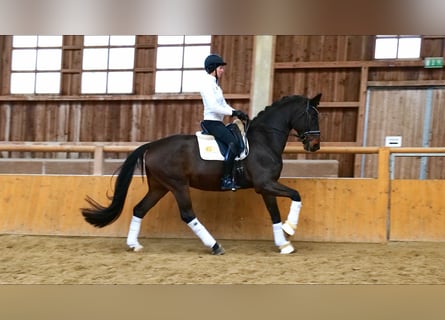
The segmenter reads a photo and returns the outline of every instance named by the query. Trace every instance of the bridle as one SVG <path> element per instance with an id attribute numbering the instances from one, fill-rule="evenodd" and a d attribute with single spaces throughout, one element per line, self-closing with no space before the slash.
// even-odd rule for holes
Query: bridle
<path id="1" fill-rule="evenodd" d="M 301 134 L 300 135 L 297 131 L 297 134 L 291 134 L 299 139 L 304 143 L 306 143 L 309 135 L 312 136 L 320 136 L 320 131 L 318 130 L 310 130 L 310 123 L 312 118 L 310 114 L 310 109 L 314 109 L 318 116 L 319 112 L 316 107 L 310 105 L 309 100 L 308 98 L 306 107 L 302 115 L 306 117 L 306 131 Z M 288 135 L 289 133 L 282 130 L 275 128 L 271 127 L 273 128 L 264 127 L 264 129 L 280 134 Z M 250 126 L 250 121 L 252 120 L 247 119 L 245 122 L 245 134 L 247 135 L 248 130 Z"/>
<path id="2" fill-rule="evenodd" d="M 318 115 L 320 113 L 319 112 L 314 106 L 310 105 L 309 100 L 308 98 L 307 103 L 307 105 L 303 114 L 303 116 L 306 116 L 306 129 L 304 133 L 295 135 L 296 137 L 302 141 L 302 143 L 306 143 L 309 135 L 312 136 L 320 136 L 320 131 L 318 130 L 310 130 L 311 116 L 309 111 L 312 109 L 316 111 Z"/>

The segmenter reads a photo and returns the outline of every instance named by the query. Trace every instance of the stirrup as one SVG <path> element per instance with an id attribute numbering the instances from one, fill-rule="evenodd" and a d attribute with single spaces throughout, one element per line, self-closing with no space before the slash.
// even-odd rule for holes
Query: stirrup
<path id="1" fill-rule="evenodd" d="M 221 179 L 221 190 L 230 190 L 235 191 L 240 188 L 235 182 L 234 179 L 226 177 Z"/>

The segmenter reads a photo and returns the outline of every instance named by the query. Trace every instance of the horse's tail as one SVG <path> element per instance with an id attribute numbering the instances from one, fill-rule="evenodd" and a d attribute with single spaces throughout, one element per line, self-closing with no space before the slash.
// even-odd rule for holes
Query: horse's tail
<path id="1" fill-rule="evenodd" d="M 90 204 L 91 208 L 82 208 L 81 210 L 82 214 L 87 222 L 99 228 L 105 227 L 115 221 L 121 214 L 128 191 L 136 167 L 140 162 L 143 173 L 144 154 L 148 149 L 150 144 L 147 143 L 135 149 L 132 153 L 131 152 L 120 168 L 120 171 L 116 179 L 114 190 L 111 203 L 108 207 L 104 207 L 88 196 L 85 200 Z"/>

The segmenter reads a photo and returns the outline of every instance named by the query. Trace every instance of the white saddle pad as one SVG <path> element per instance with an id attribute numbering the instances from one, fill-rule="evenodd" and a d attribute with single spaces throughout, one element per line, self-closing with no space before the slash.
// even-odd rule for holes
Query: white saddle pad
<path id="1" fill-rule="evenodd" d="M 224 158 L 220 151 L 220 150 L 214 136 L 210 135 L 197 131 L 196 134 L 197 140 L 198 142 L 200 155 L 203 160 L 211 160 L 224 161 Z M 239 157 L 235 158 L 235 160 L 241 160 L 247 157 L 248 152 L 248 148 L 245 149 Z M 245 141 L 245 142 L 248 147 L 247 140 Z"/>

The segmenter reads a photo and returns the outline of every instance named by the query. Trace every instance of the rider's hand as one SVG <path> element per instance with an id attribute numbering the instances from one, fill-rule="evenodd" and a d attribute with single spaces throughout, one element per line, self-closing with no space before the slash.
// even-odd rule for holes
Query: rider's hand
<path id="1" fill-rule="evenodd" d="M 232 112 L 232 116 L 236 116 L 238 118 L 243 121 L 247 121 L 248 119 L 248 115 L 243 112 L 239 110 L 235 110 Z"/>

